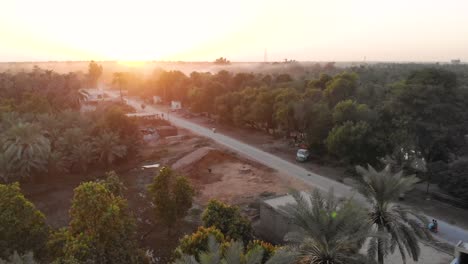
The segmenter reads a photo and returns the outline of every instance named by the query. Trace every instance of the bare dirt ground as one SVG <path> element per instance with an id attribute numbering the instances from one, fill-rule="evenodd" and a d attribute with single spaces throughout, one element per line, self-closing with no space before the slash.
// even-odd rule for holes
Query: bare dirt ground
<path id="1" fill-rule="evenodd" d="M 182 173 L 190 178 L 198 191 L 196 202 L 201 205 L 205 205 L 210 199 L 217 199 L 230 204 L 241 205 L 246 205 L 266 195 L 273 195 L 286 193 L 292 189 L 303 189 L 304 184 L 297 180 L 288 176 L 280 174 L 264 166 L 246 159 L 238 157 L 220 150 L 211 148 L 201 153 L 204 156 L 197 159 L 195 163 L 187 164 L 179 169 Z"/>
<path id="2" fill-rule="evenodd" d="M 269 168 L 240 156 L 205 138 L 196 136 L 185 130 L 179 129 L 179 134 L 184 137 L 169 140 L 163 139 L 143 144 L 137 157 L 129 162 L 115 166 L 111 169 L 116 171 L 127 188 L 125 195 L 128 200 L 129 208 L 138 220 L 138 232 L 142 246 L 153 250 L 155 255 L 159 257 L 164 262 L 170 259 L 171 255 L 179 240 L 183 235 L 191 233 L 200 225 L 200 214 L 204 207 L 210 199 L 218 199 L 230 204 L 239 205 L 245 213 L 249 207 L 249 216 L 254 219 L 258 212 L 255 208 L 252 216 L 252 206 L 264 197 L 286 193 L 293 188 L 303 190 L 305 185 L 300 181 L 289 176 L 278 173 Z M 177 172 L 188 177 L 196 189 L 195 206 L 187 220 L 181 223 L 168 234 L 167 228 L 154 222 L 149 205 L 149 201 L 146 195 L 147 186 L 158 173 L 158 169 L 142 169 L 141 166 L 156 163 L 165 166 L 173 166 L 177 164 Z M 86 175 L 78 174 L 36 180 L 22 183 L 21 186 L 27 198 L 31 200 L 46 216 L 46 221 L 51 227 L 56 228 L 67 226 L 69 219 L 68 214 L 73 196 L 73 190 L 82 182 L 105 177 L 105 169 L 98 169 Z"/>

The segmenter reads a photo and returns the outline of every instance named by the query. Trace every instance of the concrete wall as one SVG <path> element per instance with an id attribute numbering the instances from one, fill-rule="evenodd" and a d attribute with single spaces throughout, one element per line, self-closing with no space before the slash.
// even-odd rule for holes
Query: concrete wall
<path id="1" fill-rule="evenodd" d="M 276 210 L 271 206 L 263 201 L 260 205 L 260 218 L 259 231 L 260 235 L 269 241 L 276 243 L 282 243 L 284 240 L 284 236 L 289 232 L 299 230 L 296 226 L 292 224 L 290 219 L 284 214 Z"/>

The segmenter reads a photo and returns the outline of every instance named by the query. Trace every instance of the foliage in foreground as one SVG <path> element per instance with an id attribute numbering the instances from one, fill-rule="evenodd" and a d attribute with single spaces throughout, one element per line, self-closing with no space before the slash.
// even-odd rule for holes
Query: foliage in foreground
<path id="1" fill-rule="evenodd" d="M 0 184 L 0 258 L 6 259 L 15 252 L 20 254 L 24 254 L 30 251 L 40 255 L 43 251 L 47 240 L 47 235 L 48 229 L 45 223 L 45 216 L 29 201 L 22 194 L 18 183 L 7 185 Z"/>
<path id="2" fill-rule="evenodd" d="M 39 262 L 36 262 L 34 258 L 34 254 L 31 252 L 26 253 L 23 255 L 18 254 L 16 251 L 6 260 L 4 260 L 0 259 L 0 264 L 36 264 Z"/>
<path id="3" fill-rule="evenodd" d="M 119 195 L 119 188 L 114 188 L 110 189 L 109 186 L 115 186 L 115 179 L 111 179 L 114 181 L 108 184 L 101 182 L 86 182 L 81 184 L 76 188 L 70 212 L 70 225 L 66 230 L 62 230 L 54 235 L 56 248 L 63 244 L 63 256 L 58 256 L 57 263 L 67 263 L 75 261 L 81 263 L 87 262 L 98 263 L 142 263 L 144 258 L 142 252 L 138 247 L 136 239 L 136 229 L 135 220 L 128 210 L 127 201 Z M 51 248 L 55 248 L 52 242 Z M 54 251 L 60 253 L 60 249 Z"/>
<path id="4" fill-rule="evenodd" d="M 176 248 L 175 253 L 176 257 L 180 257 L 183 255 L 193 255 L 198 261 L 198 253 L 208 251 L 208 244 L 209 238 L 214 239 L 216 242 L 221 244 L 225 242 L 225 238 L 223 234 L 215 227 L 211 227 L 205 228 L 207 227 L 200 226 L 197 231 L 189 235 L 185 235 L 181 240 L 180 238 L 179 246 Z"/>
<path id="5" fill-rule="evenodd" d="M 208 250 L 204 252 L 199 253 L 198 256 L 188 255 L 184 255 L 179 259 L 175 261 L 175 264 L 217 264 L 221 263 L 240 264 L 261 264 L 263 259 L 264 251 L 261 246 L 255 246 L 245 251 L 242 242 L 232 241 L 224 248 L 218 243 L 214 237 L 210 236 L 208 240 Z M 286 264 L 293 263 L 296 257 L 296 255 L 285 250 L 280 250 L 265 263 L 270 264 Z"/>
<path id="6" fill-rule="evenodd" d="M 358 186 L 357 190 L 367 199 L 371 206 L 368 214 L 368 218 L 374 230 L 383 235 L 371 239 L 368 250 L 369 257 L 373 259 L 377 258 L 379 264 L 383 264 L 385 256 L 394 252 L 397 248 L 401 255 L 403 263 L 406 263 L 407 256 L 417 262 L 420 254 L 419 239 L 429 239 L 432 237 L 426 227 L 428 222 L 427 218 L 411 209 L 403 207 L 395 203 L 401 195 L 412 189 L 419 179 L 414 176 L 403 176 L 403 172 L 393 174 L 388 166 L 381 171 L 377 171 L 369 164 L 368 169 L 358 166 L 355 168 L 362 177 L 362 181 Z"/>
<path id="7" fill-rule="evenodd" d="M 365 211 L 352 201 L 340 201 L 330 192 L 328 196 L 324 196 L 316 190 L 311 194 L 305 195 L 299 192 L 295 192 L 292 194 L 296 203 L 293 205 L 284 206 L 283 209 L 291 215 L 293 223 L 301 230 L 295 232 L 291 232 L 286 235 L 285 240 L 293 244 L 301 262 L 315 264 L 337 264 L 358 263 L 360 264 L 368 262 L 367 258 L 359 253 L 360 250 L 366 238 L 370 235 L 368 221 L 362 221 L 365 217 Z"/>
<path id="8" fill-rule="evenodd" d="M 151 200 L 154 212 L 155 219 L 165 225 L 168 229 L 168 235 L 171 229 L 182 219 L 187 215 L 189 209 L 191 208 L 194 194 L 194 190 L 186 177 L 178 175 L 168 167 L 163 167 L 160 171 L 158 175 L 154 177 L 153 182 L 148 186 L 149 196 Z"/>
<path id="9" fill-rule="evenodd" d="M 241 214 L 238 207 L 228 205 L 217 200 L 212 199 L 208 204 L 207 207 L 203 213 L 202 216 L 203 223 L 205 227 L 213 226 L 220 230 L 224 235 L 228 239 L 240 240 L 247 244 L 253 238 L 252 229 L 251 225 L 249 220 L 243 216 Z"/>

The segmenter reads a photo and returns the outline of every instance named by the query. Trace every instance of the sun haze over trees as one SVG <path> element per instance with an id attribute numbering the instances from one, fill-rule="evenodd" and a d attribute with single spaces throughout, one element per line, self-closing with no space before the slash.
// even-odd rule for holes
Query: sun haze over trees
<path id="1" fill-rule="evenodd" d="M 103 72 L 103 68 L 102 65 L 97 64 L 95 61 L 91 61 L 89 64 L 88 69 L 88 76 L 89 84 L 90 88 L 97 88 L 98 82 Z"/>

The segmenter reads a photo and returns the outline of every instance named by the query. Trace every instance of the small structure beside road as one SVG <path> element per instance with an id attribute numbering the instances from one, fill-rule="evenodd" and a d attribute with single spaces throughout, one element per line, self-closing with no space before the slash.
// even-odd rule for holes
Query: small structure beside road
<path id="1" fill-rule="evenodd" d="M 153 96 L 153 102 L 154 104 L 158 104 L 162 103 L 162 98 L 159 96 Z"/>
<path id="2" fill-rule="evenodd" d="M 296 203 L 294 199 L 291 195 L 287 194 L 265 199 L 261 202 L 260 207 L 260 222 L 259 226 L 261 227 L 261 235 L 276 243 L 284 242 L 284 237 L 288 232 L 295 231 L 299 231 L 297 226 L 292 223 L 291 218 L 282 208 L 282 207 L 287 205 Z M 304 196 L 308 195 L 304 192 L 300 194 Z"/>
<path id="3" fill-rule="evenodd" d="M 175 110 L 174 111 L 182 109 L 182 103 L 179 101 L 171 101 L 171 110 Z"/>
<path id="4" fill-rule="evenodd" d="M 468 243 L 461 241 L 459 241 L 455 247 L 455 259 L 450 263 L 453 264 L 468 264 Z"/>

